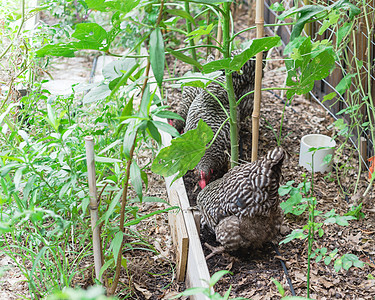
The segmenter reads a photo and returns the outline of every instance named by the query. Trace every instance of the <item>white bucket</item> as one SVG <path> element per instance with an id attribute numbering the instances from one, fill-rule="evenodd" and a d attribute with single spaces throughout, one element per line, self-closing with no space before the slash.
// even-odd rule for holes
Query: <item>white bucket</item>
<path id="1" fill-rule="evenodd" d="M 312 171 L 312 161 L 313 151 L 309 152 L 309 148 L 315 148 L 326 147 L 325 149 L 321 149 L 316 151 L 314 155 L 314 172 L 322 172 L 320 173 L 329 172 L 332 170 L 332 160 L 328 165 L 324 161 L 325 157 L 330 154 L 333 156 L 334 152 L 334 147 L 336 146 L 336 142 L 330 137 L 325 135 L 319 134 L 310 134 L 302 137 L 300 146 L 300 150 L 299 165 L 305 167 L 308 171 Z"/>

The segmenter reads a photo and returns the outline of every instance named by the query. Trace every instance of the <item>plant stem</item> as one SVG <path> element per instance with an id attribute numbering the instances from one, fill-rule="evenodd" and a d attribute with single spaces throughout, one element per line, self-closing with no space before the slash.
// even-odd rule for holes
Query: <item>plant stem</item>
<path id="1" fill-rule="evenodd" d="M 121 208 L 120 223 L 119 227 L 122 232 L 125 232 L 124 224 L 125 218 L 125 211 L 127 202 L 128 186 L 129 186 L 130 170 L 131 164 L 133 159 L 134 151 L 136 144 L 137 133 L 136 132 L 129 154 L 129 158 L 127 162 L 125 179 L 123 187 L 122 201 Z M 114 295 L 119 281 L 120 273 L 121 269 L 122 253 L 122 248 L 125 243 L 125 239 L 126 235 L 124 235 L 120 249 L 117 259 L 115 277 L 112 286 L 108 290 L 108 295 Z M 145 73 L 145 78 L 142 87 L 142 92 L 141 99 L 147 86 L 150 69 L 150 60 L 148 59 L 146 68 Z M 156 23 L 156 27 L 159 26 L 162 16 L 163 9 L 164 5 L 164 0 L 161 0 L 161 4 L 157 21 Z"/>
<path id="2" fill-rule="evenodd" d="M 231 70 L 225 69 L 226 87 L 230 109 L 230 127 L 231 149 L 231 167 L 233 167 L 237 164 L 238 160 L 238 153 L 239 149 L 238 140 L 237 114 L 237 106 L 233 87 L 232 74 Z M 223 12 L 224 12 L 222 20 L 223 40 L 223 50 L 224 58 L 230 58 L 231 54 L 230 49 L 231 44 L 230 37 L 230 4 L 226 2 L 223 5 Z"/>
<path id="3" fill-rule="evenodd" d="M 186 21 L 187 32 L 189 35 L 192 31 L 192 25 L 191 23 L 187 18 Z M 195 61 L 197 60 L 195 48 L 191 48 L 190 50 L 192 57 Z M 185 11 L 190 15 L 189 1 L 185 1 Z M 189 42 L 190 47 L 194 47 L 195 46 L 194 39 L 190 39 Z M 193 66 L 193 71 L 195 72 L 199 71 L 198 70 L 196 66 Z"/>

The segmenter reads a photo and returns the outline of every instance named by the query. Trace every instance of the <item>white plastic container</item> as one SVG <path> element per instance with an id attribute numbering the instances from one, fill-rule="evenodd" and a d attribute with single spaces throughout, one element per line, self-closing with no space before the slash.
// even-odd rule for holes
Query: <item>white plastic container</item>
<path id="1" fill-rule="evenodd" d="M 300 150 L 299 165 L 305 167 L 308 171 L 312 171 L 312 157 L 314 152 L 309 152 L 309 148 L 315 148 L 326 147 L 325 149 L 321 149 L 316 151 L 314 155 L 314 172 L 322 172 L 320 173 L 329 172 L 332 170 L 332 161 L 328 164 L 324 163 L 324 158 L 331 153 L 332 157 L 334 153 L 334 147 L 336 146 L 336 142 L 330 137 L 325 135 L 319 134 L 310 134 L 302 137 L 300 146 Z"/>

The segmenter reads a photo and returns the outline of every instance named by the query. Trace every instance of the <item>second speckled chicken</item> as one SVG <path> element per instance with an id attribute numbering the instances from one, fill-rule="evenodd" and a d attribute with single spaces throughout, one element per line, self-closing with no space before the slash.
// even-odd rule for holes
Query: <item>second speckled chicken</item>
<path id="1" fill-rule="evenodd" d="M 217 241 L 221 243 L 221 251 L 227 250 L 231 251 L 246 247 L 258 248 L 267 242 L 275 238 L 279 232 L 282 221 L 282 213 L 279 204 L 278 188 L 282 176 L 281 169 L 286 153 L 280 146 L 271 151 L 263 158 L 257 161 L 237 166 L 233 168 L 221 178 L 207 185 L 199 194 L 197 199 L 197 203 L 201 216 L 201 220 L 202 226 L 207 226 L 216 236 Z"/>

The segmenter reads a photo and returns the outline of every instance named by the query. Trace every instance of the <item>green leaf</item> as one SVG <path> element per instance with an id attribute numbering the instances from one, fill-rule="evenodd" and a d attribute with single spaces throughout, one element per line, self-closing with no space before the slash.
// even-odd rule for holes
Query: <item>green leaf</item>
<path id="1" fill-rule="evenodd" d="M 334 68 L 335 64 L 335 59 L 331 49 L 328 48 L 322 51 L 316 56 L 309 54 L 311 51 L 311 42 L 309 37 L 298 49 L 301 55 L 301 59 L 297 59 L 293 62 L 289 61 L 285 61 L 287 67 L 288 73 L 286 84 L 291 87 L 287 92 L 287 96 L 289 100 L 294 94 L 302 95 L 307 93 L 313 89 L 315 80 L 320 80 L 326 77 L 330 74 L 330 70 Z M 296 72 L 298 68 L 300 68 L 300 72 Z"/>
<path id="2" fill-rule="evenodd" d="M 159 121 L 152 121 L 152 122 L 156 127 L 165 132 L 166 132 L 175 137 L 179 137 L 180 135 L 180 133 L 172 126 L 167 123 Z"/>
<path id="3" fill-rule="evenodd" d="M 137 6 L 140 1 L 141 0 L 125 0 L 127 1 L 119 0 L 114 0 L 110 1 L 102 0 L 85 0 L 86 5 L 87 4 L 88 8 L 96 10 L 105 12 L 111 10 L 117 10 L 122 12 L 126 14 L 127 13 Z"/>
<path id="4" fill-rule="evenodd" d="M 122 247 L 123 238 L 124 234 L 122 231 L 120 231 L 116 233 L 114 238 L 111 243 L 110 248 L 112 248 L 114 257 L 115 263 L 117 263 L 118 255 Z"/>
<path id="5" fill-rule="evenodd" d="M 281 40 L 279 36 L 273 37 L 266 37 L 252 40 L 250 46 L 239 54 L 236 55 L 231 58 L 226 58 L 206 63 L 203 67 L 203 72 L 208 73 L 220 70 L 225 69 L 236 71 L 240 70 L 244 64 L 258 53 L 263 51 L 267 51 L 274 47 L 281 45 Z"/>
<path id="6" fill-rule="evenodd" d="M 181 177 L 189 170 L 193 169 L 198 163 L 206 151 L 206 146 L 213 137 L 212 129 L 202 120 L 199 120 L 197 128 L 189 131 L 185 133 L 180 137 L 173 139 L 170 146 L 162 149 L 158 154 L 153 162 L 151 170 L 156 173 L 163 176 L 171 176 L 175 174 L 173 181 Z"/>
<path id="7" fill-rule="evenodd" d="M 60 122 L 56 117 L 56 116 L 55 112 L 50 104 L 47 104 L 47 114 L 48 118 L 47 120 L 50 125 L 56 130 L 54 131 L 58 131 L 58 128 L 60 124 Z"/>
<path id="8" fill-rule="evenodd" d="M 287 243 L 295 239 L 305 239 L 308 235 L 304 233 L 302 229 L 294 229 L 293 232 L 288 235 L 285 239 L 280 242 L 280 244 Z"/>
<path id="9" fill-rule="evenodd" d="M 233 0 L 189 0 L 189 2 L 199 3 L 204 4 L 217 4 L 224 3 L 233 2 Z"/>
<path id="10" fill-rule="evenodd" d="M 280 207 L 283 209 L 285 214 L 291 213 L 295 215 L 301 215 L 306 209 L 308 207 L 307 203 L 302 203 L 302 200 L 303 198 L 301 193 L 296 193 L 292 195 L 287 201 L 280 203 Z"/>
<path id="11" fill-rule="evenodd" d="M 324 262 L 326 265 L 329 265 L 332 259 L 330 256 L 326 256 L 328 257 L 325 257 Z"/>
<path id="12" fill-rule="evenodd" d="M 280 282 L 273 278 L 271 278 L 271 281 L 275 284 L 277 288 L 279 293 L 280 293 L 280 294 L 282 298 L 285 294 L 285 290 L 281 284 Z"/>
<path id="13" fill-rule="evenodd" d="M 172 206 L 174 207 L 169 207 L 165 209 L 155 211 L 142 216 L 130 221 L 127 222 L 123 225 L 126 226 L 130 226 L 135 225 L 139 223 L 143 220 L 155 215 L 160 214 L 167 212 L 171 210 L 180 209 L 178 206 Z"/>
<path id="14" fill-rule="evenodd" d="M 149 85 L 147 85 L 145 89 L 142 97 L 138 115 L 143 118 L 148 118 L 149 112 L 151 105 L 152 96 L 150 92 Z M 154 92 L 155 94 L 155 91 Z"/>
<path id="15" fill-rule="evenodd" d="M 285 11 L 285 9 L 282 3 L 276 2 L 274 3 L 272 3 L 270 7 L 271 10 L 278 12 Z"/>
<path id="16" fill-rule="evenodd" d="M 51 45 L 46 45 L 43 47 L 36 51 L 36 56 L 39 57 L 43 57 L 48 55 L 52 56 L 73 57 L 76 55 L 74 54 L 77 49 L 71 46 L 73 45 L 69 44 L 59 43 L 61 44 Z"/>
<path id="17" fill-rule="evenodd" d="M 143 195 L 142 190 L 141 170 L 140 169 L 136 162 L 133 159 L 133 161 L 130 168 L 130 179 L 133 186 L 140 200 L 142 200 Z"/>
<path id="18" fill-rule="evenodd" d="M 342 95 L 347 90 L 348 90 L 352 82 L 352 78 L 354 78 L 358 75 L 356 74 L 347 74 L 346 76 L 342 78 L 340 82 L 337 84 L 336 89 L 337 92 Z"/>
<path id="19" fill-rule="evenodd" d="M 0 234 L 4 234 L 11 231 L 11 227 L 9 226 L 10 225 L 3 222 L 0 222 Z"/>
<path id="20" fill-rule="evenodd" d="M 323 99 L 322 103 L 326 102 L 325 101 L 331 100 L 338 94 L 335 92 L 331 92 L 333 93 L 330 93 L 324 96 Z"/>
<path id="21" fill-rule="evenodd" d="M 121 163 L 122 161 L 122 160 L 114 158 L 109 157 L 97 156 L 95 154 L 95 161 L 101 163 L 113 163 L 117 162 Z"/>
<path id="22" fill-rule="evenodd" d="M 342 258 L 339 258 L 335 260 L 334 267 L 335 271 L 338 272 L 341 270 L 342 266 Z"/>
<path id="23" fill-rule="evenodd" d="M 183 296 L 187 296 L 196 295 L 201 293 L 203 294 L 207 293 L 207 288 L 201 287 L 192 287 L 194 288 L 189 288 L 184 291 L 185 292 L 180 293 L 177 295 L 170 298 L 171 299 L 175 299 L 179 298 Z"/>
<path id="24" fill-rule="evenodd" d="M 171 119 L 175 119 L 185 121 L 180 115 L 171 111 L 163 110 L 160 111 L 157 111 L 157 112 L 153 114 L 157 116 L 160 118 Z"/>
<path id="25" fill-rule="evenodd" d="M 83 101 L 84 104 L 88 104 L 94 102 L 100 101 L 105 99 L 106 97 L 110 95 L 111 91 L 109 88 L 109 86 L 105 84 L 100 84 L 99 86 L 95 87 L 92 89 L 84 96 Z"/>
<path id="26" fill-rule="evenodd" d="M 75 31 L 72 35 L 72 37 L 79 39 L 77 40 L 83 41 L 91 45 L 91 49 L 95 49 L 100 50 L 106 49 L 108 47 L 107 42 L 107 34 L 106 30 L 96 23 L 77 23 Z"/>
<path id="27" fill-rule="evenodd" d="M 185 19 L 189 22 L 196 26 L 195 19 L 188 13 L 184 10 L 172 9 L 163 10 L 168 14 L 175 15 L 181 17 Z"/>
<path id="28" fill-rule="evenodd" d="M 155 125 L 154 125 L 152 121 L 148 121 L 147 123 L 147 127 L 148 131 L 151 136 L 158 144 L 159 145 L 161 145 L 162 142 L 160 133 L 159 132 Z"/>
<path id="29" fill-rule="evenodd" d="M 171 53 L 174 56 L 181 61 L 197 67 L 197 68 L 201 70 L 202 69 L 202 65 L 199 62 L 188 56 L 183 54 L 183 53 L 176 51 L 173 50 L 169 48 L 167 48 L 167 52 Z"/>
<path id="30" fill-rule="evenodd" d="M 150 36 L 150 61 L 152 69 L 153 72 L 156 80 L 159 86 L 161 86 L 163 80 L 165 63 L 165 58 L 164 43 L 162 34 L 160 29 L 159 27 L 152 31 L 152 32 Z"/>
<path id="31" fill-rule="evenodd" d="M 227 274 L 231 274 L 231 272 L 227 270 L 222 270 L 217 272 L 212 275 L 209 281 L 209 286 L 212 287 L 225 275 Z"/>
<path id="32" fill-rule="evenodd" d="M 325 10 L 324 6 L 318 5 L 305 5 L 305 6 L 298 8 L 294 7 L 280 15 L 279 18 L 283 20 L 288 17 L 289 17 L 294 14 L 299 14 L 299 16 L 296 23 L 293 27 L 293 29 L 290 38 L 291 41 L 298 37 L 301 33 L 303 29 L 305 24 L 312 18 L 317 16 L 319 14 Z"/>

